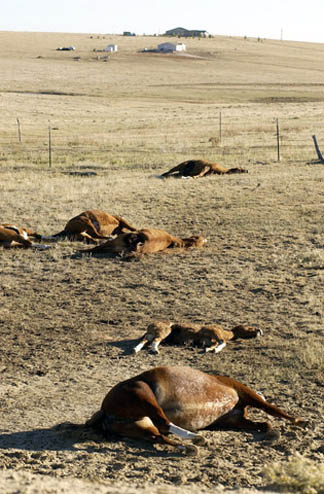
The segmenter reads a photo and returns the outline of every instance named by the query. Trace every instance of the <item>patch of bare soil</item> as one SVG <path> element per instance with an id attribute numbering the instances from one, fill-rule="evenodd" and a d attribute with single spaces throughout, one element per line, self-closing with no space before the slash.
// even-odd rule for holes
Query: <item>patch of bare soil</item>
<path id="1" fill-rule="evenodd" d="M 0 484 L 1 492 L 5 494 L 15 494 L 19 493 L 30 494 L 42 494 L 46 493 L 55 494 L 90 494 L 94 492 L 98 494 L 142 494 L 146 493 L 153 494 L 202 494 L 212 492 L 204 487 L 181 487 L 155 485 L 149 484 L 135 487 L 126 483 L 95 482 L 78 479 L 61 479 L 46 475 L 38 475 L 25 472 L 9 470 L 9 471 L 0 472 Z M 251 489 L 229 490 L 225 490 L 221 487 L 216 487 L 211 491 L 216 494 L 225 494 L 229 492 L 232 494 L 256 494 L 258 491 Z M 270 494 L 272 492 L 266 491 Z"/>

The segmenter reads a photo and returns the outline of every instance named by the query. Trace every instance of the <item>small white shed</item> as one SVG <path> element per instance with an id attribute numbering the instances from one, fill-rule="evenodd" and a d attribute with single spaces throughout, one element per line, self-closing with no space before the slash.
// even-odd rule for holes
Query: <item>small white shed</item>
<path id="1" fill-rule="evenodd" d="M 109 52 L 117 52 L 118 50 L 118 46 L 115 44 L 111 44 L 107 46 L 104 50 L 104 51 Z"/>
<path id="2" fill-rule="evenodd" d="M 167 42 L 165 42 L 158 45 L 158 50 L 159 52 L 170 53 L 176 51 L 184 51 L 186 50 L 186 46 L 182 43 L 174 44 L 176 43 Z"/>
<path id="3" fill-rule="evenodd" d="M 186 45 L 182 43 L 177 43 L 176 47 L 176 51 L 186 51 Z"/>

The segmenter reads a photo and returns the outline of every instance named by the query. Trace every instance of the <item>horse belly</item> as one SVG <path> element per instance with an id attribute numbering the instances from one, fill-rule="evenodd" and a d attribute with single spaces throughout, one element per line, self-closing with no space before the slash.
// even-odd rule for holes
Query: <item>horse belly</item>
<path id="1" fill-rule="evenodd" d="M 239 400 L 237 392 L 232 388 L 218 381 L 216 377 L 185 366 L 164 368 L 158 369 L 159 373 L 159 385 L 156 385 L 154 390 L 155 396 L 159 404 L 171 422 L 178 426 L 192 431 L 206 428 L 218 419 L 233 409 Z"/>
<path id="2" fill-rule="evenodd" d="M 110 223 L 112 224 L 107 224 L 103 225 L 98 223 L 98 226 L 95 224 L 96 229 L 100 235 L 104 236 L 108 236 L 112 235 L 113 231 L 118 227 L 118 223 L 116 221 L 116 224 Z"/>
<path id="3" fill-rule="evenodd" d="M 193 431 L 203 429 L 209 426 L 221 417 L 233 409 L 238 401 L 238 398 L 235 392 L 233 393 L 227 393 L 223 395 L 215 396 L 213 400 L 203 398 L 200 400 L 178 403 L 164 409 L 165 412 L 170 421 L 182 428 Z"/>
<path id="4" fill-rule="evenodd" d="M 170 244 L 170 242 L 163 240 L 157 240 L 153 240 L 145 241 L 143 246 L 139 247 L 139 252 L 143 253 L 153 253 L 162 251 L 168 248 Z"/>

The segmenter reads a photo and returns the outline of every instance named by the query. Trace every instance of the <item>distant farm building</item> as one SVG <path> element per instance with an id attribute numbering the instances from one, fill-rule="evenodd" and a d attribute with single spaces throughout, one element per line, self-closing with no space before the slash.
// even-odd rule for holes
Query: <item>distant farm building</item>
<path id="1" fill-rule="evenodd" d="M 74 51 L 76 48 L 73 46 L 68 46 L 66 47 L 59 47 L 55 50 L 60 51 Z"/>
<path id="2" fill-rule="evenodd" d="M 166 42 L 158 45 L 158 52 L 169 53 L 171 53 L 177 51 L 179 52 L 184 51 L 186 50 L 186 46 L 182 43 L 174 44 L 176 43 Z"/>
<path id="3" fill-rule="evenodd" d="M 110 44 L 103 50 L 106 52 L 117 52 L 118 50 L 118 45 L 114 44 Z"/>
<path id="4" fill-rule="evenodd" d="M 168 36 L 187 37 L 207 37 L 208 35 L 207 31 L 203 30 L 188 30 L 184 28 L 178 27 L 173 29 L 172 29 L 165 32 L 164 36 Z"/>

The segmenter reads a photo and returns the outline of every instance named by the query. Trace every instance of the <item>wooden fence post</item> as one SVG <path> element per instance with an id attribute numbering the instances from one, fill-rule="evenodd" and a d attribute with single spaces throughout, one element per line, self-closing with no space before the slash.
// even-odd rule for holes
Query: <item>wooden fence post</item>
<path id="1" fill-rule="evenodd" d="M 277 161 L 280 162 L 280 136 L 279 125 L 279 121 L 277 118 L 276 123 L 276 127 L 277 145 Z"/>
<path id="2" fill-rule="evenodd" d="M 18 136 L 18 142 L 20 143 L 22 142 L 21 131 L 20 121 L 18 117 L 16 120 L 17 120 Z"/>
<path id="3" fill-rule="evenodd" d="M 52 164 L 52 147 L 51 130 L 51 126 L 49 123 L 48 132 L 48 156 L 49 168 L 51 168 Z"/>
<path id="4" fill-rule="evenodd" d="M 319 161 L 320 161 L 324 163 L 324 159 L 319 147 L 319 144 L 318 146 L 316 135 L 314 135 L 312 136 L 314 143 L 315 148 Z"/>
<path id="5" fill-rule="evenodd" d="M 220 111 L 219 116 L 219 143 L 221 146 L 222 140 L 222 114 Z"/>

